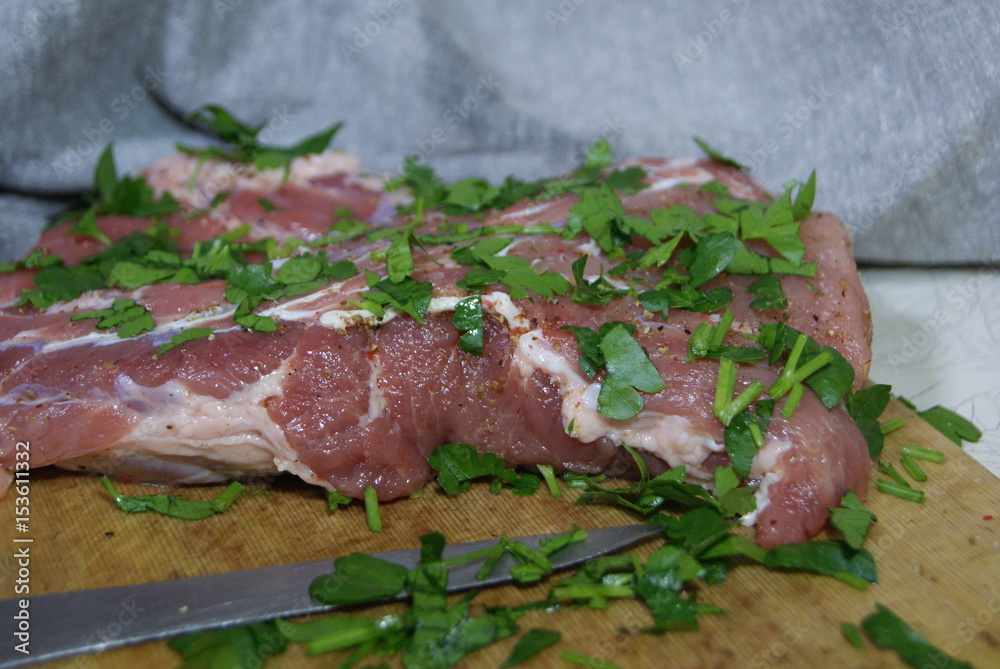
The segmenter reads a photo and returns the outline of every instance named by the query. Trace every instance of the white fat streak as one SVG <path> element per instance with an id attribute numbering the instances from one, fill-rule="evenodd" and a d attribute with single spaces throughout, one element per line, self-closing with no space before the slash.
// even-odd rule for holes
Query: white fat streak
<path id="1" fill-rule="evenodd" d="M 389 306 L 382 317 L 364 309 L 334 310 L 325 311 L 319 318 L 320 325 L 343 332 L 352 326 L 365 325 L 374 328 L 397 318 L 402 312 Z M 482 302 L 484 311 L 499 317 L 513 329 L 519 329 L 527 327 L 529 321 L 522 311 L 512 300 L 508 294 L 501 292 L 482 294 Z M 454 311 L 457 303 L 468 297 L 450 296 L 432 298 L 427 310 L 428 315 Z M 283 318 L 296 315 L 295 313 L 275 312 Z"/>
<path id="2" fill-rule="evenodd" d="M 756 507 L 754 511 L 741 517 L 741 523 L 746 526 L 753 526 L 756 522 L 758 515 L 770 505 L 769 490 L 771 485 L 782 480 L 785 473 L 779 468 L 778 464 L 783 454 L 793 447 L 792 441 L 772 439 L 767 441 L 765 445 L 756 452 L 751 465 L 750 476 L 759 480 L 760 482 L 755 493 Z"/>
<path id="3" fill-rule="evenodd" d="M 504 213 L 500 216 L 501 220 L 510 217 L 531 217 L 543 212 L 551 206 L 551 202 L 543 202 L 520 209 Z"/>
<path id="4" fill-rule="evenodd" d="M 653 453 L 673 467 L 684 465 L 689 476 L 710 481 L 712 473 L 701 466 L 710 453 L 721 451 L 724 447 L 706 434 L 696 430 L 686 418 L 651 410 L 643 410 L 633 418 L 622 421 L 609 419 L 597 413 L 597 399 L 601 385 L 588 380 L 579 370 L 577 362 L 562 352 L 556 350 L 540 330 L 533 330 L 520 336 L 515 361 L 524 377 L 539 369 L 551 378 L 558 386 L 562 395 L 562 416 L 564 428 L 574 426 L 570 435 L 586 444 L 604 436 L 617 445 L 625 444 Z"/>
<path id="5" fill-rule="evenodd" d="M 330 486 L 298 460 L 283 431 L 269 416 L 265 404 L 268 397 L 280 396 L 289 372 L 287 360 L 280 367 L 239 391 L 220 399 L 194 392 L 179 381 L 173 380 L 154 388 L 144 387 L 123 374 L 116 381 L 113 396 L 107 400 L 119 405 L 136 407 L 139 415 L 127 438 L 117 443 L 113 451 L 73 459 L 61 465 L 72 468 L 83 465 L 97 469 L 120 468 L 141 476 L 143 469 L 160 480 L 175 467 L 190 482 L 222 481 L 236 476 L 257 475 L 288 471 L 315 485 Z"/>
<path id="6" fill-rule="evenodd" d="M 386 323 L 399 316 L 401 312 L 390 307 L 381 318 L 364 309 L 326 310 L 321 306 L 311 309 L 304 309 L 300 307 L 335 295 L 340 292 L 343 281 L 285 303 L 262 310 L 258 314 L 289 322 L 306 322 L 317 321 L 322 326 L 344 332 L 350 327 L 362 325 L 373 327 Z M 207 309 L 161 325 L 143 336 L 166 340 L 170 336 L 183 330 L 204 325 L 234 311 L 232 304 Z M 506 293 L 495 292 L 483 295 L 483 306 L 485 310 L 501 318 L 512 328 L 526 328 L 529 321 Z M 93 332 L 72 339 L 48 342 L 39 350 L 39 354 L 48 354 L 62 349 L 83 345 L 100 346 L 124 341 L 114 332 Z M 454 310 L 456 305 L 463 297 L 447 296 L 432 298 L 427 313 L 434 314 Z M 10 343 L 33 343 L 39 341 L 32 331 L 25 331 L 10 339 Z M 240 327 L 235 325 L 215 332 L 225 332 Z"/>
<path id="7" fill-rule="evenodd" d="M 584 242 L 577 245 L 577 249 L 591 257 L 601 257 L 602 253 L 603 253 L 598 243 L 591 238 Z"/>
<path id="8" fill-rule="evenodd" d="M 365 426 L 371 423 L 384 413 L 388 406 L 385 394 L 379 383 L 379 378 L 381 374 L 382 370 L 381 360 L 379 356 L 372 356 L 369 360 L 370 371 L 369 384 L 369 399 L 367 412 L 359 420 L 359 426 Z"/>
<path id="9" fill-rule="evenodd" d="M 165 341 L 168 337 L 190 328 L 201 327 L 214 320 L 234 311 L 234 306 L 219 306 L 205 309 L 201 311 L 189 314 L 179 319 L 158 326 L 143 337 L 156 337 Z M 100 346 L 124 341 L 113 331 L 101 332 L 95 331 L 78 337 L 66 340 L 49 341 L 39 350 L 37 354 L 46 354 L 55 352 L 62 349 L 83 345 Z M 28 342 L 37 342 L 37 335 L 33 335 L 34 331 L 25 331 L 10 339 L 11 343 Z M 238 328 L 234 323 L 232 327 L 215 331 L 222 332 Z"/>

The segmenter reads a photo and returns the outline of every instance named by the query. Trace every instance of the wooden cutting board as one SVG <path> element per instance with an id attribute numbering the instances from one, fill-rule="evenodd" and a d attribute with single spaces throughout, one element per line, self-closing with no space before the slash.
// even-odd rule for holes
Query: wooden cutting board
<path id="1" fill-rule="evenodd" d="M 559 654 L 564 648 L 616 662 L 621 667 L 805 667 L 902 667 L 895 654 L 872 646 L 856 649 L 841 637 L 841 621 L 858 623 L 881 602 L 897 613 L 937 647 L 978 667 L 1000 666 L 1000 480 L 895 400 L 885 415 L 905 417 L 905 427 L 889 435 L 883 458 L 897 463 L 903 443 L 915 443 L 946 452 L 945 464 L 927 463 L 926 504 L 911 503 L 874 491 L 874 471 L 868 506 L 879 518 L 865 545 L 875 556 L 881 582 L 862 593 L 831 578 L 771 571 L 753 564 L 735 565 L 724 584 L 702 587 L 698 600 L 724 607 L 729 615 L 701 616 L 701 630 L 657 635 L 638 631 L 651 621 L 643 606 L 634 601 L 614 601 L 606 611 L 572 610 L 528 612 L 520 621 L 521 630 L 544 627 L 561 631 L 562 641 L 525 666 L 566 667 Z M 459 497 L 447 497 L 430 484 L 424 496 L 381 505 L 384 533 L 369 532 L 360 503 L 331 513 L 320 490 L 283 478 L 249 485 L 243 497 L 226 513 L 193 523 L 150 514 L 130 515 L 114 509 L 97 479 L 50 470 L 33 471 L 30 496 L 31 584 L 32 594 L 169 579 L 361 552 L 417 546 L 420 534 L 442 530 L 451 542 L 567 530 L 575 523 L 585 529 L 631 522 L 625 511 L 600 505 L 572 505 L 573 491 L 556 500 L 544 488 L 531 498 L 489 494 L 483 485 Z M 52 667 L 175 667 L 179 657 L 161 641 L 46 665 Z M 543 598 L 548 588 L 506 586 L 483 592 L 476 601 L 486 604 L 513 604 Z M 335 666 L 339 657 L 307 658 L 295 644 L 283 655 L 269 660 L 265 668 Z M 516 639 L 507 639 L 470 657 L 464 666 L 497 667 L 505 659 Z M 13 503 L 9 497 L 0 504 L 0 537 L 14 534 Z M 12 597 L 14 562 L 7 549 L 0 565 L 4 583 L 1 597 Z M 220 487 L 170 491 L 204 500 L 217 494 Z M 121 484 L 119 489 L 126 494 L 149 494 L 149 487 Z M 116 621 L 109 621 L 107 633 L 114 634 Z M 392 609 L 384 605 L 371 615 Z M 135 615 L 157 615 L 153 609 Z"/>

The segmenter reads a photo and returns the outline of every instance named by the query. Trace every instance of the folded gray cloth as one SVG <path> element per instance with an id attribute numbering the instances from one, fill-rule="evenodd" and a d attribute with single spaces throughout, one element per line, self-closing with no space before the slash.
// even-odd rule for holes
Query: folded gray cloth
<path id="1" fill-rule="evenodd" d="M 1000 261 L 1000 12 L 993 0 L 853 3 L 731 0 L 615 3 L 598 0 L 551 0 L 540 2 L 375 0 L 349 3 L 263 0 L 155 1 L 8 0 L 0 8 L 0 113 L 6 125 L 0 143 L 0 260 L 17 256 L 32 244 L 46 217 L 61 206 L 43 197 L 78 192 L 90 186 L 93 167 L 106 142 L 113 141 L 119 168 L 133 170 L 172 150 L 174 142 L 203 143 L 205 139 L 178 119 L 206 103 L 220 103 L 248 122 L 267 122 L 271 143 L 290 143 L 341 120 L 346 123 L 334 145 L 359 154 L 371 170 L 397 171 L 404 155 L 418 154 L 446 177 L 475 174 L 498 180 L 511 173 L 527 178 L 569 170 L 588 145 L 601 136 L 611 139 L 618 155 L 696 155 L 695 134 L 740 161 L 773 190 L 817 168 L 819 188 L 816 206 L 839 213 L 854 231 L 860 260 L 891 263 L 959 263 Z"/>

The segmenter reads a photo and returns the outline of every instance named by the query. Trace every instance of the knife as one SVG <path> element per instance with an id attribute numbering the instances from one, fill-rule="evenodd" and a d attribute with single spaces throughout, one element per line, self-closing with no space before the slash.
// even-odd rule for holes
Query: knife
<path id="1" fill-rule="evenodd" d="M 156 582 L 0 600 L 0 618 L 5 626 L 14 625 L 14 636 L 7 632 L 0 653 L 0 667 L 16 667 L 214 628 L 329 611 L 336 608 L 316 603 L 308 596 L 308 587 L 315 578 L 333 571 L 331 559 L 318 560 Z M 663 530 L 659 525 L 619 526 L 588 531 L 586 540 L 568 545 L 550 557 L 554 570 L 562 570 L 628 546 Z M 449 569 L 448 592 L 489 587 L 511 581 L 510 568 L 517 562 L 507 554 L 484 580 L 475 578 L 484 558 L 469 561 Z M 419 564 L 419 547 L 371 554 L 375 557 L 413 569 Z M 487 540 L 445 546 L 443 558 L 464 556 L 497 545 L 497 541 Z M 541 540 L 556 534 L 519 537 L 514 539 L 536 548 Z"/>

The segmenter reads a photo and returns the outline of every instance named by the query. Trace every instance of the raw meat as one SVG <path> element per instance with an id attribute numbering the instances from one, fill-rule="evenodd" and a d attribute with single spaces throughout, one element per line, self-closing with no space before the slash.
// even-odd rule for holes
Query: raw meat
<path id="1" fill-rule="evenodd" d="M 372 485 L 383 501 L 413 493 L 430 478 L 427 456 L 442 443 L 463 442 L 497 453 L 512 465 L 553 464 L 558 470 L 629 475 L 622 443 L 638 449 L 654 472 L 684 464 L 689 479 L 710 485 L 715 467 L 727 464 L 722 425 L 712 411 L 719 362 L 708 358 L 685 362 L 690 334 L 703 322 L 718 323 L 720 314 L 671 309 L 665 320 L 628 295 L 601 306 L 575 303 L 569 296 L 514 298 L 500 282 L 483 288 L 484 350 L 480 357 L 462 350 L 452 316 L 457 302 L 470 294 L 455 285 L 470 270 L 451 257 L 452 244 L 413 246 L 413 279 L 434 285 L 424 324 L 390 306 L 381 317 L 356 305 L 368 289 L 364 274 L 329 281 L 306 293 L 263 303 L 255 313 L 275 319 L 276 332 L 253 332 L 235 324 L 224 279 L 195 283 L 154 283 L 130 290 L 103 288 L 42 309 L 13 305 L 23 289 L 32 287 L 37 270 L 22 269 L 0 276 L 0 466 L 12 471 L 16 442 L 31 441 L 32 467 L 51 465 L 151 482 L 198 483 L 283 472 L 354 497 Z M 178 154 L 149 167 L 144 178 L 159 193 L 169 193 L 182 205 L 182 214 L 168 215 L 180 254 L 190 254 L 200 242 L 248 224 L 241 240 L 316 241 L 334 221 L 350 216 L 379 228 L 401 227 L 414 217 L 393 215 L 406 191 L 386 191 L 384 178 L 364 173 L 354 158 L 338 151 L 296 159 L 287 175 Z M 870 463 L 864 439 L 841 404 L 830 411 L 808 390 L 790 420 L 775 412 L 750 474 L 759 508 L 744 521 L 755 523 L 762 546 L 805 539 L 817 532 L 848 488 L 863 497 Z M 737 345 L 764 322 L 780 319 L 820 343 L 838 349 L 856 371 L 856 388 L 865 380 L 870 359 L 870 320 L 843 224 L 832 214 L 814 213 L 800 227 L 806 261 L 819 263 L 814 277 L 780 276 L 788 307 L 779 312 L 752 309 L 748 285 L 759 277 L 721 274 L 702 287 L 730 287 L 734 321 L 725 343 Z M 644 395 L 643 409 L 630 420 L 613 420 L 596 412 L 601 377 L 589 378 L 581 371 L 577 341 L 564 325 L 597 327 L 612 320 L 635 324 L 635 337 L 667 385 L 663 391 Z M 712 210 L 715 196 L 697 187 L 717 179 L 738 199 L 765 200 L 769 195 L 744 173 L 713 161 L 642 159 L 616 166 L 645 168 L 644 190 L 620 196 L 627 215 L 648 217 L 650 210 L 683 203 L 702 215 Z M 573 281 L 572 262 L 587 254 L 584 276 L 591 282 L 617 264 L 587 235 L 516 234 L 502 255 L 527 259 L 536 272 L 553 271 Z M 426 210 L 414 233 L 435 233 L 445 221 L 477 226 L 564 226 L 579 196 L 567 193 L 547 200 L 522 200 L 507 208 L 461 217 Z M 130 339 L 96 328 L 97 319 L 69 320 L 75 312 L 107 308 L 124 297 L 147 307 L 157 327 Z M 330 262 L 345 260 L 385 277 L 388 239 L 368 241 L 362 236 L 324 249 Z M 69 233 L 68 224 L 46 232 L 37 246 L 71 265 L 105 247 L 92 237 Z M 98 228 L 113 241 L 150 225 L 147 219 L 107 215 L 97 219 Z M 769 387 L 779 372 L 765 362 L 738 365 L 737 393 L 757 378 Z M 156 353 L 173 335 L 192 327 L 212 328 L 214 334 Z M 634 280 L 656 285 L 656 267 L 633 272 Z M 643 251 L 649 244 L 635 239 L 624 251 Z M 759 254 L 777 256 L 764 243 L 753 243 Z M 230 191 L 223 203 L 210 206 L 219 191 Z M 605 277 L 619 287 L 629 285 L 620 277 Z"/>

